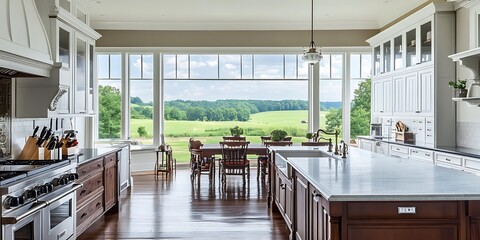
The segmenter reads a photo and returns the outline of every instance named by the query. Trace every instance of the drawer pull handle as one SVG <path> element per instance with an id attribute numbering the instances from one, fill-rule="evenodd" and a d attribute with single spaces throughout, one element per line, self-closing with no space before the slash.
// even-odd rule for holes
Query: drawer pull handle
<path id="1" fill-rule="evenodd" d="M 96 209 L 97 208 L 102 205 L 101 204 L 99 201 L 96 205 Z"/>
<path id="2" fill-rule="evenodd" d="M 414 153 L 418 153 L 418 151 L 411 151 Z"/>
<path id="3" fill-rule="evenodd" d="M 82 171 L 83 175 L 84 174 L 88 172 L 85 170 Z"/>
<path id="4" fill-rule="evenodd" d="M 81 216 L 81 219 L 88 215 L 87 213 L 83 213 Z"/>
<path id="5" fill-rule="evenodd" d="M 400 149 L 398 148 L 395 149 L 398 151 L 400 151 Z"/>
<path id="6" fill-rule="evenodd" d="M 82 190 L 80 193 L 80 195 L 84 194 L 87 190 L 83 189 Z"/>
<path id="7" fill-rule="evenodd" d="M 280 187 L 281 189 L 285 189 L 286 185 L 285 187 L 285 184 L 281 184 Z"/>
<path id="8" fill-rule="evenodd" d="M 452 161 L 448 158 L 445 158 L 446 161 Z"/>
<path id="9" fill-rule="evenodd" d="M 398 207 L 398 214 L 416 214 L 416 207 Z"/>
<path id="10" fill-rule="evenodd" d="M 319 194 L 315 194 L 313 199 L 316 201 L 320 201 L 320 199 L 321 195 Z"/>
<path id="11" fill-rule="evenodd" d="M 100 168 L 101 166 L 101 164 L 97 164 L 97 167 Z"/>
<path id="12" fill-rule="evenodd" d="M 100 184 L 101 182 L 101 180 L 99 180 L 98 179 L 97 184 Z"/>
<path id="13" fill-rule="evenodd" d="M 425 153 L 427 154 L 424 155 L 430 157 L 430 154 Z"/>

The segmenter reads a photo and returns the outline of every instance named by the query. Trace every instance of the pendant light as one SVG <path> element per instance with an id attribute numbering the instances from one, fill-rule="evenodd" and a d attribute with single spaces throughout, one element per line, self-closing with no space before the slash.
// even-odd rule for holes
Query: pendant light
<path id="1" fill-rule="evenodd" d="M 314 34 L 314 29 L 313 25 L 314 19 L 314 9 L 313 0 L 311 2 L 311 40 L 310 45 L 308 51 L 306 49 L 302 58 L 304 61 L 312 65 L 313 65 L 319 62 L 322 58 L 321 52 L 317 51 L 313 36 Z"/>

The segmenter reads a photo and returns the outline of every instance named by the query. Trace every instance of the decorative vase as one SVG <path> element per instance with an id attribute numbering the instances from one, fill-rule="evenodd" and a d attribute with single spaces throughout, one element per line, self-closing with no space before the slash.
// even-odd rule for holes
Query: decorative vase
<path id="1" fill-rule="evenodd" d="M 468 90 L 466 89 L 457 89 L 456 94 L 457 97 L 463 98 L 467 97 Z"/>

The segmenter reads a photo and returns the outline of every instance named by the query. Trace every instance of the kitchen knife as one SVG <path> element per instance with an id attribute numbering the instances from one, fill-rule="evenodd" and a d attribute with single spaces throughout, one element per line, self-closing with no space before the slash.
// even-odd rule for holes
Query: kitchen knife
<path id="1" fill-rule="evenodd" d="M 60 119 L 56 118 L 56 131 L 58 131 L 59 127 L 59 120 Z"/>
<path id="2" fill-rule="evenodd" d="M 40 143 L 39 144 L 40 147 L 44 141 L 49 139 L 52 133 L 51 130 L 48 130 L 46 133 L 44 138 L 42 138 Z"/>
<path id="3" fill-rule="evenodd" d="M 44 139 L 47 129 L 47 128 L 48 127 L 44 126 L 37 141 L 37 146 L 39 146 L 40 147 Z"/>
<path id="4" fill-rule="evenodd" d="M 39 126 L 36 126 L 32 135 L 32 137 L 36 137 L 36 133 L 38 132 L 39 128 Z"/>

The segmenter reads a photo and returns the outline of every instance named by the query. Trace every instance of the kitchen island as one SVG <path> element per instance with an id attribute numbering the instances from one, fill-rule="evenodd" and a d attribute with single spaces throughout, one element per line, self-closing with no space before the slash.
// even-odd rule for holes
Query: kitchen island
<path id="1" fill-rule="evenodd" d="M 273 164 L 271 185 L 273 209 L 281 213 L 290 229 L 292 239 L 390 239 L 394 240 L 407 239 L 411 240 L 430 239 L 480 239 L 480 199 L 479 176 L 414 160 L 390 157 L 385 155 L 352 148 L 346 159 L 331 155 L 322 149 L 302 149 L 302 147 L 287 148 L 271 147 Z"/>

